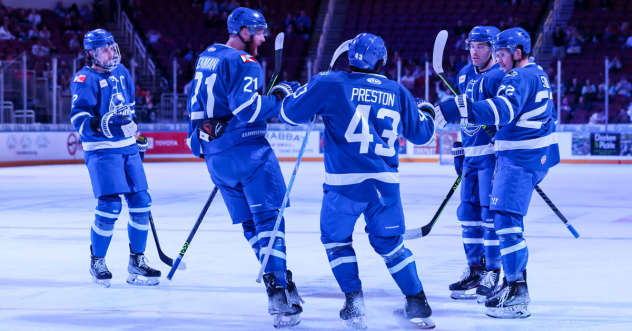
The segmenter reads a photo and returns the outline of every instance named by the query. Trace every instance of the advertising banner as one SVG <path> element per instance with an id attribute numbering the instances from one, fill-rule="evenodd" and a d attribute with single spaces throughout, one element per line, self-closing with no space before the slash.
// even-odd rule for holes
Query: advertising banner
<path id="1" fill-rule="evenodd" d="M 23 161 L 58 160 L 66 160 L 83 159 L 83 150 L 77 133 L 73 132 L 0 132 L 0 162 Z"/>
<path id="2" fill-rule="evenodd" d="M 621 137 L 621 133 L 591 133 L 590 139 L 591 145 L 590 151 L 592 155 L 619 155 L 621 150 L 620 147 Z"/>
<path id="3" fill-rule="evenodd" d="M 297 157 L 302 145 L 306 131 L 268 131 L 266 136 L 277 157 Z M 322 157 L 321 147 L 321 132 L 317 131 L 311 131 L 303 157 Z"/>

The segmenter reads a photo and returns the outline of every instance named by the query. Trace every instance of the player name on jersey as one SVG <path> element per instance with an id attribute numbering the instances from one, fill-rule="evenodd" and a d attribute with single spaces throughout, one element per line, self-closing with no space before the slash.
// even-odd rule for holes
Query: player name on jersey
<path id="1" fill-rule="evenodd" d="M 358 88 L 353 88 L 352 91 L 351 101 L 355 100 L 380 104 L 393 107 L 395 102 L 395 94 L 391 93 L 387 93 L 380 91 L 370 89 Z"/>
<path id="2" fill-rule="evenodd" d="M 217 65 L 219 62 L 219 58 L 213 57 L 200 57 L 198 60 L 196 67 L 196 71 L 197 69 L 206 70 L 216 70 Z"/>

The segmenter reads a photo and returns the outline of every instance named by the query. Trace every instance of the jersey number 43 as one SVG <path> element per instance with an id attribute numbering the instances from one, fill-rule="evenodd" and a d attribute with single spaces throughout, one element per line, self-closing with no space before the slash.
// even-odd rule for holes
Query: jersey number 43
<path id="1" fill-rule="evenodd" d="M 349 143 L 360 142 L 360 154 L 364 154 L 368 153 L 370 143 L 374 142 L 374 136 L 370 133 L 369 122 L 369 118 L 371 107 L 370 105 L 358 105 L 355 113 L 345 133 L 345 138 Z M 378 110 L 377 117 L 379 119 L 384 119 L 388 117 L 392 119 L 392 130 L 384 130 L 381 136 L 382 137 L 387 139 L 387 147 L 385 147 L 381 144 L 378 143 L 375 147 L 375 153 L 380 156 L 391 157 L 395 155 L 396 151 L 394 145 L 398 137 L 397 130 L 402 116 L 397 112 L 386 108 L 382 108 Z M 354 133 L 359 125 L 361 125 L 361 129 L 360 133 Z"/>

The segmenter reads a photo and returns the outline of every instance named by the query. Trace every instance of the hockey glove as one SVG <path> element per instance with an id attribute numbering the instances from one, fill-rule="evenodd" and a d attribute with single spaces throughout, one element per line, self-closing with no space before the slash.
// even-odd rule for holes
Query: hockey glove
<path id="1" fill-rule="evenodd" d="M 125 137 L 123 138 L 132 137 L 136 133 L 137 129 L 137 125 L 133 121 L 131 116 L 126 116 L 118 115 L 112 112 L 110 112 L 101 118 L 100 123 L 100 127 L 101 131 L 107 138 L 118 137 Z"/>
<path id="2" fill-rule="evenodd" d="M 454 165 L 457 175 L 461 175 L 462 173 L 463 164 L 464 160 L 464 150 L 463 146 L 461 142 L 453 142 L 452 154 L 454 158 Z"/>
<path id="3" fill-rule="evenodd" d="M 280 100 L 282 100 L 287 96 L 294 93 L 297 90 L 301 87 L 299 83 L 297 82 L 291 82 L 283 81 L 273 87 L 270 93 L 270 94 L 279 96 Z"/>
<path id="4" fill-rule="evenodd" d="M 136 139 L 136 141 L 140 156 L 142 162 L 144 159 L 145 153 L 147 149 L 148 145 L 148 143 L 147 138 L 141 135 L 139 135 Z"/>
<path id="5" fill-rule="evenodd" d="M 457 95 L 454 100 L 450 100 L 439 104 L 440 105 L 435 106 L 435 123 L 439 129 L 443 129 L 447 124 L 452 122 L 459 121 L 463 118 L 467 123 L 468 113 L 468 107 L 471 107 L 471 101 L 469 101 L 466 95 Z"/>
<path id="6" fill-rule="evenodd" d="M 227 126 L 227 123 L 211 118 L 212 119 L 206 119 L 201 121 L 198 125 L 198 137 L 203 140 L 207 142 L 217 139 L 221 137 L 225 131 Z"/>
<path id="7" fill-rule="evenodd" d="M 420 98 L 415 98 L 415 100 L 417 104 L 419 110 L 426 113 L 430 115 L 430 117 L 434 119 L 435 115 L 434 106 L 429 102 L 424 99 Z"/>

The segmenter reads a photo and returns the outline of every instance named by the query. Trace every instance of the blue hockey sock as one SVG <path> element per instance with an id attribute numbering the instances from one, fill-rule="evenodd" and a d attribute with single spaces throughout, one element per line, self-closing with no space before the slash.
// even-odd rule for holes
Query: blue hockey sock
<path id="1" fill-rule="evenodd" d="M 95 210 L 95 219 L 91 229 L 91 239 L 93 254 L 97 257 L 105 257 L 113 234 L 114 224 L 118 218 L 121 211 L 122 206 L 120 197 L 117 195 L 112 195 L 108 196 L 102 196 L 98 198 L 98 204 Z"/>
<path id="2" fill-rule="evenodd" d="M 382 256 L 391 275 L 404 295 L 414 295 L 423 290 L 423 287 L 417 273 L 415 261 L 411 251 L 404 247 L 403 237 L 401 235 L 389 237 L 382 237 L 369 234 L 369 240 L 375 251 Z"/>
<path id="3" fill-rule="evenodd" d="M 502 258 L 502 263 L 506 277 L 508 282 L 512 282 L 523 276 L 523 272 L 526 268 L 528 260 L 528 251 L 525 239 L 523 237 L 523 216 L 518 214 L 508 212 L 496 211 L 495 222 L 496 233 L 499 237 L 500 241 L 500 251 Z"/>
<path id="4" fill-rule="evenodd" d="M 242 223 L 242 227 L 244 231 L 244 236 L 253 250 L 257 258 L 258 261 L 260 257 L 259 255 L 260 249 L 260 248 L 256 234 L 256 228 L 254 222 L 255 221 L 250 220 Z"/>
<path id="5" fill-rule="evenodd" d="M 352 245 L 352 236 L 340 241 L 333 241 L 321 235 L 321 241 L 324 245 L 332 271 L 341 289 L 345 293 L 349 293 L 363 289 L 359 277 L 359 273 L 356 255 Z"/>
<path id="6" fill-rule="evenodd" d="M 495 212 L 489 210 L 489 207 L 482 207 L 482 211 L 484 230 L 484 245 L 486 270 L 496 270 L 501 268 L 500 240 L 498 236 L 495 231 L 494 222 Z"/>
<path id="7" fill-rule="evenodd" d="M 284 219 L 282 219 L 272 246 L 272 250 L 264 271 L 266 273 L 273 273 L 277 280 L 278 284 L 285 288 L 287 287 L 286 276 L 286 256 Z M 265 252 L 268 246 L 278 214 L 278 210 L 273 210 L 254 214 L 254 222 L 256 230 L 257 238 L 258 243 L 261 249 L 259 256 L 260 263 L 262 263 L 265 256 Z"/>
<path id="8" fill-rule="evenodd" d="M 128 204 L 130 217 L 127 228 L 128 228 L 128 235 L 131 248 L 134 253 L 145 253 L 147 238 L 149 227 L 149 215 L 151 203 L 151 199 L 147 191 L 142 191 L 126 194 L 125 197 Z"/>

